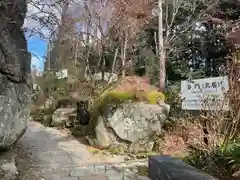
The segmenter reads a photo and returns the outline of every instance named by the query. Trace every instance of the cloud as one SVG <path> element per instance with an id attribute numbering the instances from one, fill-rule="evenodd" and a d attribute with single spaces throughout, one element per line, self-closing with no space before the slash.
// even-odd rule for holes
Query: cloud
<path id="1" fill-rule="evenodd" d="M 27 16 L 25 19 L 24 26 L 22 26 L 30 31 L 31 32 L 38 33 L 42 34 L 47 40 L 50 36 L 52 32 L 56 31 L 58 25 L 61 24 L 61 15 L 63 8 L 64 7 L 62 2 L 58 0 L 30 0 L 28 4 L 28 9 Z M 82 0 L 71 0 L 67 11 L 68 14 L 75 18 L 84 18 L 83 23 L 82 21 L 83 24 L 86 18 L 83 17 L 89 14 L 85 11 L 84 5 L 84 1 Z M 103 22 L 100 23 L 104 26 L 105 26 L 107 20 L 111 15 L 109 7 L 103 4 L 98 4 L 94 3 L 96 4 L 88 4 L 90 13 L 91 13 L 94 17 L 96 12 L 101 18 Z M 106 6 L 107 7 L 102 7 L 102 6 Z M 26 34 L 30 35 L 29 33 Z"/>
<path id="2" fill-rule="evenodd" d="M 29 0 L 28 5 L 28 10 L 23 27 L 27 29 L 26 36 L 28 40 L 28 44 L 32 44 L 30 42 L 30 37 L 35 36 L 41 34 L 40 38 L 48 41 L 51 35 L 51 32 L 56 32 L 57 26 L 61 23 L 61 19 L 62 5 L 56 2 L 62 2 L 58 0 Z M 85 9 L 84 11 L 83 4 L 84 0 L 71 0 L 71 4 L 69 6 L 68 13 L 73 17 L 79 17 L 83 16 Z M 31 52 L 36 55 L 32 55 L 32 65 L 36 65 L 37 69 L 43 69 L 44 63 L 43 53 L 41 52 L 34 53 L 35 49 L 33 51 L 32 48 L 28 50 L 31 51 Z M 102 7 L 97 8 L 95 5 L 90 8 L 93 12 L 90 12 L 94 15 L 95 10 L 102 18 L 106 20 L 107 15 L 109 11 L 105 9 L 105 11 L 101 13 L 100 14 L 100 10 L 103 10 Z M 36 49 L 41 49 L 43 45 L 39 44 L 35 42 L 33 43 L 37 46 L 33 48 Z M 84 23 L 85 17 L 82 23 Z M 105 26 L 107 25 L 103 25 L 103 27 Z"/>
<path id="3" fill-rule="evenodd" d="M 58 0 L 32 0 L 27 3 L 28 10 L 24 23 L 23 27 L 27 29 L 27 31 L 26 35 L 29 36 L 33 34 L 39 34 L 43 35 L 47 40 L 50 36 L 51 32 L 52 31 L 56 30 L 57 25 L 60 21 L 61 7 L 55 2 Z"/>

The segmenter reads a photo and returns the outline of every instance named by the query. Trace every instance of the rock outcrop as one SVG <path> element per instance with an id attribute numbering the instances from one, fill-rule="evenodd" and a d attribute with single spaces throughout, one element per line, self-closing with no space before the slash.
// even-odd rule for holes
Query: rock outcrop
<path id="1" fill-rule="evenodd" d="M 25 37 L 23 32 L 22 27 L 27 9 L 26 0 L 2 0 L 0 4 L 0 20 L 1 24 L 0 29 L 0 99 L 0 150 L 7 148 L 19 139 L 24 133 L 27 127 L 27 121 L 30 119 L 28 106 L 31 98 L 30 94 L 31 84 L 30 55 L 27 49 L 27 45 Z"/>
<path id="2" fill-rule="evenodd" d="M 165 122 L 168 112 L 167 106 L 161 106 L 153 104 L 148 104 L 140 102 L 132 103 L 134 102 L 128 102 L 130 103 L 125 103 L 111 107 L 106 115 L 107 116 L 98 116 L 97 124 L 95 128 L 96 140 L 98 142 L 98 146 L 102 148 L 115 147 L 125 144 L 129 145 L 127 150 L 133 153 L 151 151 L 154 145 L 154 140 L 151 138 L 156 134 L 161 134 L 162 126 Z"/>
<path id="3" fill-rule="evenodd" d="M 93 116 L 94 121 L 95 135 L 94 139 L 88 138 L 90 144 L 99 148 L 109 148 L 124 147 L 125 150 L 133 153 L 151 151 L 153 148 L 155 135 L 161 135 L 162 127 L 166 120 L 170 109 L 170 106 L 164 103 L 164 95 L 157 91 L 155 87 L 150 85 L 145 79 L 138 77 L 127 77 L 116 85 L 115 87 L 111 87 L 100 97 L 99 101 L 94 104 L 90 112 Z"/>

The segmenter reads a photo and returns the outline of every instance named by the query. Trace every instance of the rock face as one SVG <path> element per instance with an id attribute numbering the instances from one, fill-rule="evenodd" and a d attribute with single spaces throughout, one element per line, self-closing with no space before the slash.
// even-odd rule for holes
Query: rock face
<path id="1" fill-rule="evenodd" d="M 30 68 L 30 55 L 27 49 L 26 38 L 25 40 L 24 34 L 21 28 L 24 22 L 25 15 L 27 9 L 25 0 L 2 0 L 0 4 L 0 11 L 1 9 L 0 18 L 1 25 L 0 28 L 0 82 L 0 117 L 1 115 L 0 124 L 0 150 L 7 148 L 20 138 L 26 129 L 27 127 L 27 121 L 30 119 L 28 105 L 30 102 L 31 77 Z"/>
<path id="2" fill-rule="evenodd" d="M 169 110 L 169 105 L 162 106 L 155 104 L 147 104 L 142 102 L 138 102 L 134 103 L 132 102 L 126 103 L 128 102 L 114 106 L 109 106 L 106 112 L 102 113 L 105 115 L 98 117 L 97 124 L 95 128 L 96 139 L 98 146 L 104 148 L 117 146 L 121 144 L 125 144 L 129 145 L 128 150 L 133 152 L 146 151 L 152 150 L 154 143 L 151 137 L 156 134 L 161 134 L 162 125 L 165 121 L 167 117 Z"/>
<path id="3" fill-rule="evenodd" d="M 59 108 L 55 111 L 54 112 L 52 116 L 52 123 L 51 121 L 52 126 L 60 128 L 70 127 L 73 126 L 74 122 L 74 121 L 76 118 L 76 109 L 74 108 Z"/>

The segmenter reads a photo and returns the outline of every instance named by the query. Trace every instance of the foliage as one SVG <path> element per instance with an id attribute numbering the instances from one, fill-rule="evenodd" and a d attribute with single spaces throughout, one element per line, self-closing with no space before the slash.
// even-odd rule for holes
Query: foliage
<path id="1" fill-rule="evenodd" d="M 55 71 L 46 71 L 43 76 L 41 76 L 36 79 L 36 83 L 40 85 L 40 92 L 37 92 L 43 96 L 39 96 L 39 97 L 36 102 L 34 102 L 35 107 L 34 105 L 31 109 L 31 116 L 35 121 L 39 121 L 43 124 L 47 126 L 51 126 L 51 117 L 54 112 L 62 102 L 64 102 L 66 98 L 62 97 L 67 97 L 69 92 L 71 88 L 69 84 L 67 83 L 66 79 L 58 79 L 54 72 Z M 47 104 L 47 107 L 45 107 L 45 104 Z"/>
<path id="2" fill-rule="evenodd" d="M 182 124 L 182 121 L 185 121 L 185 123 L 190 120 L 192 120 L 192 118 L 191 114 L 184 110 L 182 110 L 182 105 L 181 107 L 182 100 L 180 94 L 180 84 L 176 84 L 175 82 L 175 85 L 172 85 L 167 88 L 165 95 L 166 99 L 165 98 L 165 103 L 169 104 L 171 108 L 170 112 L 169 113 L 167 121 L 164 125 L 164 129 L 171 131 L 177 126 L 181 126 L 179 125 Z"/>
<path id="3" fill-rule="evenodd" d="M 66 79 L 58 79 L 54 72 L 55 71 L 49 72 L 47 70 L 43 76 L 38 78 L 37 82 L 40 86 L 40 88 L 43 92 L 48 98 L 54 96 L 52 97 L 57 98 L 61 97 L 66 96 L 70 89 L 69 90 L 70 86 L 67 83 Z"/>
<path id="4" fill-rule="evenodd" d="M 240 166 L 240 140 L 236 138 L 236 140 L 230 143 L 227 149 L 224 148 L 220 146 L 213 154 L 213 152 L 209 154 L 208 152 L 202 149 L 195 148 L 193 149 L 192 150 L 190 154 L 185 160 L 192 165 L 209 173 L 214 175 L 219 178 L 225 180 L 233 180 L 233 173 L 239 170 Z"/>
<path id="5" fill-rule="evenodd" d="M 187 122 L 193 118 L 181 109 L 180 86 L 180 80 L 222 75 L 218 67 L 225 66 L 229 55 L 234 49 L 233 45 L 226 40 L 226 34 L 233 25 L 239 21 L 240 11 L 240 4 L 238 0 L 221 0 L 217 1 L 207 0 L 179 0 L 177 4 L 166 1 L 163 6 L 164 48 L 166 55 L 167 81 L 168 86 L 165 95 L 155 91 L 149 91 L 145 92 L 133 90 L 126 91 L 115 91 L 110 88 L 103 92 L 96 100 L 90 110 L 93 114 L 98 113 L 107 105 L 121 103 L 127 101 L 144 101 L 151 104 L 156 104 L 158 97 L 170 105 L 171 109 L 165 129 L 170 130 L 181 123 L 187 127 Z M 57 61 L 60 53 L 64 54 L 60 57 L 69 64 L 75 58 L 78 62 L 76 66 L 79 68 L 83 67 L 92 73 L 100 71 L 114 71 L 118 74 L 124 67 L 123 63 L 118 60 L 123 60 L 123 54 L 126 54 L 125 60 L 127 61 L 125 67 L 129 61 L 134 67 L 135 73 L 142 76 L 147 75 L 151 80 L 152 84 L 156 84 L 159 73 L 159 59 L 157 50 L 158 18 L 150 16 L 153 0 L 146 1 L 146 5 L 139 5 L 143 1 L 128 0 L 130 1 L 115 1 L 110 1 L 114 8 L 113 17 L 109 21 L 110 26 L 107 32 L 103 32 L 101 24 L 102 20 L 95 8 L 91 6 L 91 12 L 87 12 L 87 18 L 83 21 L 95 31 L 100 31 L 101 35 L 100 39 L 90 30 L 85 34 L 95 42 L 93 43 L 88 42 L 79 38 L 81 42 L 79 47 L 75 47 L 75 41 L 69 40 L 59 45 L 60 40 L 56 39 L 56 47 L 50 55 L 52 61 Z M 200 149 L 193 150 L 190 158 L 192 164 L 200 168 L 207 168 L 208 171 L 221 174 L 220 172 L 229 177 L 235 168 L 232 163 L 239 165 L 239 155 L 237 151 L 239 148 L 239 141 L 231 142 L 227 148 L 220 147 L 217 151 L 211 152 Z M 59 80 L 48 71 L 39 82 L 44 95 L 56 98 L 66 95 L 69 91 L 69 87 L 65 80 Z M 223 117 L 213 116 L 208 120 L 215 119 L 214 122 L 222 121 Z M 69 30 L 82 37 L 84 33 L 75 32 L 73 28 Z M 129 42 L 124 50 L 125 39 L 128 34 L 129 37 L 126 42 Z M 143 8 L 143 13 L 135 12 Z M 140 13 L 144 18 L 138 18 Z M 79 55 L 72 51 L 72 47 Z M 113 68 L 115 58 L 117 62 Z M 100 17 L 95 17 L 94 13 Z M 63 47 L 67 47 L 63 52 Z M 129 86 L 133 86 L 132 82 Z"/>
<path id="6" fill-rule="evenodd" d="M 224 147 L 220 147 L 219 154 L 226 158 L 221 159 L 222 163 L 220 164 L 224 164 L 225 162 L 225 166 L 230 165 L 232 169 L 237 170 L 239 170 L 240 166 L 240 139 L 236 139 L 232 142 L 231 142 L 227 148 L 226 150 Z"/>
<path id="7" fill-rule="evenodd" d="M 231 73 L 229 73 L 229 85 L 230 89 L 228 93 L 227 97 L 231 102 L 231 108 L 228 112 L 224 111 L 208 111 L 201 115 L 201 118 L 205 121 L 208 139 L 208 143 L 193 148 L 190 155 L 188 159 L 191 164 L 208 172 L 217 176 L 221 179 L 228 180 L 239 179 L 240 157 L 240 141 L 238 128 L 239 118 L 240 117 L 239 102 L 236 102 L 235 100 L 239 98 L 239 81 L 235 79 L 239 79 L 238 74 L 234 73 L 239 70 L 234 62 L 231 66 Z M 234 99 L 234 102 L 230 100 Z"/>
<path id="8" fill-rule="evenodd" d="M 166 100 L 165 102 L 169 104 L 173 110 L 173 111 L 175 115 L 180 113 L 182 111 L 181 106 L 180 88 L 180 87 L 179 83 L 178 85 L 169 86 L 166 92 Z"/>
<path id="9" fill-rule="evenodd" d="M 236 1 L 232 2 L 222 0 L 217 3 L 212 1 L 207 1 L 198 0 L 194 1 L 180 0 L 175 8 L 171 3 L 166 3 L 164 6 L 164 37 L 166 56 L 166 66 L 168 82 L 172 83 L 189 78 L 198 78 L 212 76 L 218 76 L 221 72 L 218 70 L 221 65 L 225 65 L 228 55 L 232 52 L 233 46 L 231 43 L 226 40 L 226 34 L 228 30 L 228 24 L 236 22 L 239 10 L 235 7 L 239 7 L 239 3 Z M 150 20 L 143 28 L 143 30 L 138 35 L 136 46 L 136 53 L 142 52 L 146 48 L 151 50 L 156 56 L 158 56 L 156 39 L 157 40 L 158 21 L 157 17 Z M 144 60 L 140 55 L 138 58 L 139 64 L 139 68 L 143 66 L 147 69 L 147 63 L 150 59 L 148 58 Z M 222 23 L 215 23 L 216 18 L 222 18 Z M 151 76 L 158 74 L 155 70 Z M 159 63 L 153 62 L 154 66 Z M 221 11 L 221 15 L 217 12 Z M 160 67 L 154 67 L 157 69 Z"/>

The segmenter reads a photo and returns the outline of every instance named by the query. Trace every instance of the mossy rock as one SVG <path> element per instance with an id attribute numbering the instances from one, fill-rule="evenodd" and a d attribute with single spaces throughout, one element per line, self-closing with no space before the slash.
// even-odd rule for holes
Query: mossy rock
<path id="1" fill-rule="evenodd" d="M 95 101 L 90 109 L 91 114 L 98 116 L 101 110 L 102 111 L 106 106 L 111 105 L 117 105 L 128 101 L 137 102 L 144 102 L 148 104 L 157 104 L 158 101 L 164 101 L 165 97 L 163 93 L 156 91 L 152 91 L 146 92 L 142 91 L 138 92 L 134 91 L 123 92 L 115 91 L 115 90 L 110 88 L 106 90 L 105 90 L 96 101 Z"/>

